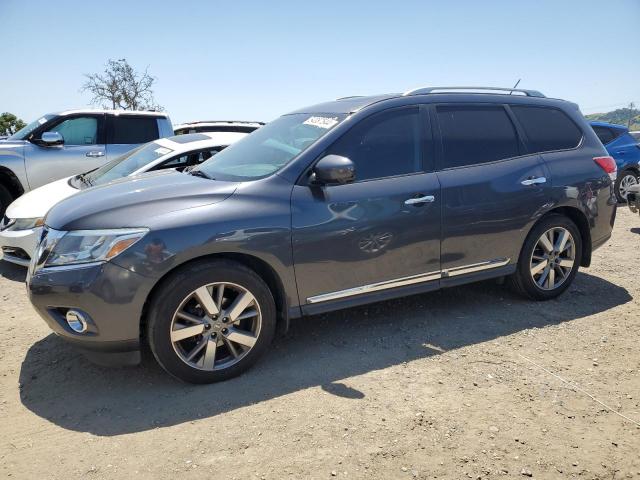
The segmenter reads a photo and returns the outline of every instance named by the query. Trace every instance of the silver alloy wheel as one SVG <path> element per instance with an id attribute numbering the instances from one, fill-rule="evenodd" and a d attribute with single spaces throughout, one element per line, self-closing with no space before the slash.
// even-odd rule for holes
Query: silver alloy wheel
<path id="1" fill-rule="evenodd" d="M 568 230 L 562 227 L 553 227 L 542 234 L 534 247 L 530 261 L 530 272 L 533 279 L 537 286 L 544 290 L 554 290 L 564 283 L 571 273 L 575 265 L 576 246 L 574 238 Z"/>
<path id="2" fill-rule="evenodd" d="M 619 185 L 619 192 L 621 197 L 626 200 L 629 192 L 629 188 L 633 186 L 638 184 L 638 179 L 631 173 L 626 173 L 621 179 Z"/>
<path id="3" fill-rule="evenodd" d="M 209 371 L 225 369 L 237 363 L 248 354 L 255 344 L 260 334 L 262 316 L 259 304 L 253 294 L 241 285 L 225 282 L 220 282 L 202 286 L 189 294 L 181 303 L 174 314 L 170 328 L 171 342 L 175 351 L 181 360 L 193 368 Z"/>

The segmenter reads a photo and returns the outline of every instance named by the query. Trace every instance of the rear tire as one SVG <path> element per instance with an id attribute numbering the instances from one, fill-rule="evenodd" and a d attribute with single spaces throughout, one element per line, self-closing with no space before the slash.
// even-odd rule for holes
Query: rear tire
<path id="1" fill-rule="evenodd" d="M 568 218 L 559 214 L 551 214 L 541 219 L 532 229 L 526 239 L 519 258 L 516 272 L 509 277 L 509 285 L 519 293 L 531 299 L 543 301 L 555 298 L 562 294 L 572 283 L 578 271 L 581 260 L 582 250 L 582 238 L 576 225 Z"/>
<path id="2" fill-rule="evenodd" d="M 638 174 L 633 170 L 628 169 L 621 172 L 617 177 L 615 183 L 615 192 L 618 202 L 623 203 L 627 202 L 628 187 L 638 184 Z"/>
<path id="3" fill-rule="evenodd" d="M 12 203 L 13 197 L 8 189 L 4 185 L 0 185 L 0 217 L 3 217 L 5 213 L 8 206 Z"/>
<path id="4" fill-rule="evenodd" d="M 208 260 L 192 264 L 177 271 L 161 286 L 151 303 L 148 327 L 148 342 L 157 361 L 167 372 L 181 380 L 191 383 L 210 383 L 232 378 L 242 373 L 255 363 L 268 348 L 273 338 L 276 326 L 276 311 L 274 299 L 267 285 L 254 271 L 238 263 L 225 260 Z"/>

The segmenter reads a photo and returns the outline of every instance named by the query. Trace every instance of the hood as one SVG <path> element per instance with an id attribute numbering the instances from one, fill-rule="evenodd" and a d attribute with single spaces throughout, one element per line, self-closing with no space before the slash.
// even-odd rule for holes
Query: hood
<path id="1" fill-rule="evenodd" d="M 62 201 L 53 207 L 48 213 L 45 221 L 47 226 L 59 230 L 105 229 L 149 226 L 149 220 L 154 217 L 181 210 L 217 203 L 229 197 L 236 189 L 238 183 L 216 181 L 170 170 L 166 170 L 144 175 L 124 178 L 105 185 L 88 189 Z"/>
<path id="2" fill-rule="evenodd" d="M 80 191 L 69 184 L 69 179 L 74 177 L 69 177 L 58 180 L 35 189 L 21 196 L 12 203 L 7 209 L 5 215 L 11 219 L 22 218 L 35 218 L 44 217 L 51 207 L 60 201 L 73 195 Z"/>

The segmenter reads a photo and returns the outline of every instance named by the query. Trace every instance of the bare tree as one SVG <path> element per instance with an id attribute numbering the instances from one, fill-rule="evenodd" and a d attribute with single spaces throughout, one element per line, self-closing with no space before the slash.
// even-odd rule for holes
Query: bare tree
<path id="1" fill-rule="evenodd" d="M 142 72 L 138 72 L 124 59 L 113 60 L 109 58 L 103 73 L 85 74 L 86 80 L 80 91 L 88 91 L 93 95 L 91 103 L 100 105 L 106 108 L 133 110 L 160 110 L 163 108 L 156 103 L 153 94 L 152 88 L 156 78 L 148 74 L 148 67 Z"/>

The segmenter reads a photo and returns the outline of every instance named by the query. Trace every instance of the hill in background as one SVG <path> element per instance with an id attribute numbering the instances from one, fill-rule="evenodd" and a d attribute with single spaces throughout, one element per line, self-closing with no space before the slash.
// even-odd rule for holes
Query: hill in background
<path id="1" fill-rule="evenodd" d="M 584 116 L 589 120 L 594 120 L 612 123 L 627 126 L 630 117 L 632 118 L 630 128 L 631 131 L 636 131 L 640 130 L 640 109 L 621 108 L 605 113 L 599 113 L 591 114 Z"/>

